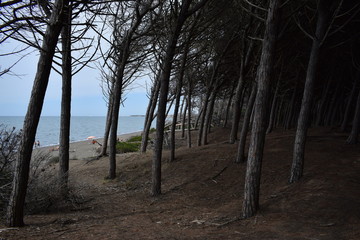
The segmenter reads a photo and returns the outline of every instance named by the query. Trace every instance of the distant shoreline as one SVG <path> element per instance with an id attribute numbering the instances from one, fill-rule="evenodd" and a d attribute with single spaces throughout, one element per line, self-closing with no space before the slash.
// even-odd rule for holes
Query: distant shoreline
<path id="1" fill-rule="evenodd" d="M 72 142 L 70 144 L 69 152 L 69 156 L 70 160 L 84 160 L 93 158 L 98 156 L 102 147 L 98 144 L 103 145 L 103 138 L 94 138 L 99 144 L 91 142 L 93 140 L 88 140 Z M 49 153 L 51 157 L 59 157 L 59 152 L 58 150 L 59 144 L 55 145 L 47 146 L 42 146 L 33 149 L 33 157 L 39 154 L 45 154 Z M 118 139 L 121 141 L 125 141 L 131 137 L 140 135 L 143 131 L 139 131 L 130 133 L 118 135 Z"/>

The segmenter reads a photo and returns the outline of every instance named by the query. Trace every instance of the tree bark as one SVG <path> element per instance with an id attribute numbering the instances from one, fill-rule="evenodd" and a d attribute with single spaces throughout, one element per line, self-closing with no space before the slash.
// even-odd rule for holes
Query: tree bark
<path id="1" fill-rule="evenodd" d="M 59 152 L 59 172 L 60 186 L 63 194 L 65 198 L 68 191 L 68 182 L 69 160 L 69 151 L 70 133 L 71 111 L 71 95 L 72 75 L 71 52 L 71 23 L 72 13 L 70 3 L 66 3 L 69 5 L 65 6 L 68 10 L 65 18 L 67 18 L 63 27 L 61 35 L 62 37 L 62 93 L 61 108 L 60 131 L 60 136 L 59 143 L 60 141 Z"/>
<path id="2" fill-rule="evenodd" d="M 359 73 L 354 81 L 353 85 L 349 98 L 347 102 L 345 111 L 342 123 L 341 124 L 341 131 L 345 131 L 348 124 L 348 122 L 350 115 L 352 102 L 355 96 L 357 83 L 360 76 L 360 74 Z"/>
<path id="3" fill-rule="evenodd" d="M 246 136 L 247 138 L 248 131 L 250 124 L 251 113 L 252 113 L 254 105 L 256 94 L 256 83 L 254 83 L 248 102 L 246 110 L 244 117 L 241 131 L 238 146 L 237 156 L 235 160 L 236 163 L 240 163 L 245 162 L 245 150 Z"/>
<path id="4" fill-rule="evenodd" d="M 233 110 L 232 125 L 230 135 L 229 143 L 232 144 L 236 142 L 238 132 L 239 124 L 241 113 L 241 108 L 240 104 L 241 100 L 241 95 L 243 91 L 244 81 L 244 62 L 242 61 L 240 68 L 240 75 L 236 89 L 235 93 L 235 97 L 234 101 Z"/>
<path id="5" fill-rule="evenodd" d="M 263 41 L 262 52 L 256 77 L 257 85 L 257 92 L 255 101 L 254 118 L 250 143 L 246 172 L 243 207 L 243 217 L 248 218 L 256 214 L 259 208 L 259 199 L 260 183 L 262 160 L 266 129 L 267 105 L 270 86 L 271 75 L 274 61 L 275 48 L 277 37 L 277 32 L 279 17 L 280 19 L 279 11 L 281 0 L 272 0 L 269 7 L 264 37 Z"/>
<path id="6" fill-rule="evenodd" d="M 65 16 L 67 8 L 63 6 L 67 6 L 69 1 L 63 0 L 57 0 L 54 5 L 52 14 L 43 39 L 42 47 L 38 63 L 37 70 L 27 111 L 24 122 L 23 133 L 20 144 L 15 169 L 14 178 L 12 186 L 12 191 L 9 202 L 7 213 L 7 225 L 11 227 L 20 227 L 24 225 L 23 219 L 24 213 L 24 205 L 26 194 L 31 156 L 37 128 L 39 121 L 42 109 L 44 98 L 48 83 L 51 70 L 52 62 L 59 36 L 65 20 Z"/>
<path id="7" fill-rule="evenodd" d="M 107 113 L 106 122 L 105 128 L 102 149 L 101 147 L 101 152 L 100 156 L 106 156 L 107 154 L 107 150 L 109 138 L 110 131 L 111 127 L 112 113 L 113 109 L 113 105 L 112 100 L 113 102 L 113 97 L 110 95 L 113 93 L 110 93 Z"/>
<path id="8" fill-rule="evenodd" d="M 176 93 L 175 107 L 174 109 L 173 120 L 171 125 L 170 140 L 170 159 L 169 161 L 171 162 L 175 160 L 175 133 L 177 122 L 179 109 L 180 105 L 181 93 L 183 82 L 183 77 L 185 69 L 186 60 L 185 58 L 187 57 L 185 53 L 184 53 L 182 61 L 180 75 L 178 81 L 177 80 Z"/>
<path id="9" fill-rule="evenodd" d="M 152 195 L 156 196 L 161 194 L 161 165 L 163 145 L 164 135 L 164 129 L 166 117 L 166 112 L 167 98 L 169 87 L 169 82 L 172 65 L 172 61 L 175 54 L 176 45 L 182 28 L 187 16 L 186 16 L 191 2 L 190 0 L 186 0 L 182 2 L 181 10 L 175 22 L 174 28 L 171 32 L 165 50 L 165 57 L 161 65 L 162 71 L 160 77 L 160 90 L 159 95 L 157 116 L 156 129 L 156 138 L 153 157 L 152 164 Z"/>
<path id="10" fill-rule="evenodd" d="M 188 92 L 187 96 L 188 116 L 187 123 L 188 127 L 187 132 L 187 142 L 188 148 L 191 148 L 192 145 L 191 140 L 192 142 L 191 133 L 191 113 L 192 111 L 191 102 L 192 86 L 190 78 L 188 78 Z"/>
<path id="11" fill-rule="evenodd" d="M 359 92 L 357 100 L 355 113 L 353 121 L 352 128 L 351 132 L 346 142 L 349 144 L 357 144 L 358 142 L 358 138 L 360 130 L 360 92 Z"/>
<path id="12" fill-rule="evenodd" d="M 278 80 L 274 94 L 272 101 L 270 113 L 268 127 L 266 131 L 266 134 L 269 134 L 273 130 L 275 118 L 275 111 L 277 102 L 278 94 L 279 87 L 281 78 L 281 74 L 280 72 L 280 76 Z"/>
<path id="13" fill-rule="evenodd" d="M 310 117 L 311 105 L 313 98 L 314 86 L 319 59 L 321 44 L 324 39 L 327 30 L 328 14 L 326 8 L 327 1 L 323 0 L 320 0 L 318 10 L 318 16 L 315 37 L 314 35 L 307 71 L 306 79 L 300 112 L 297 125 L 294 148 L 293 157 L 289 182 L 292 183 L 297 181 L 303 176 L 304 157 L 306 138 Z"/>
<path id="14" fill-rule="evenodd" d="M 151 126 L 151 122 L 152 123 L 155 110 L 158 97 L 159 96 L 160 84 L 158 80 L 156 80 L 155 85 L 151 93 L 151 95 L 147 111 L 145 119 L 144 128 L 142 136 L 141 151 L 143 153 L 145 153 L 147 148 L 149 138 L 149 134 Z"/>

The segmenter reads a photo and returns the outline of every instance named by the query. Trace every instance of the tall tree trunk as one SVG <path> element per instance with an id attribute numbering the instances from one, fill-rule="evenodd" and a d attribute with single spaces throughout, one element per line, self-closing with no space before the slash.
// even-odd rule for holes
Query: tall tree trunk
<path id="1" fill-rule="evenodd" d="M 71 94 L 72 76 L 71 53 L 71 26 L 72 10 L 70 5 L 68 2 L 68 10 L 66 16 L 67 20 L 64 25 L 61 33 L 62 39 L 62 93 L 61 108 L 60 131 L 60 136 L 59 143 L 60 141 L 59 152 L 59 172 L 60 186 L 63 194 L 65 198 L 68 192 L 68 182 L 69 160 L 69 150 L 70 132 L 71 110 Z"/>
<path id="2" fill-rule="evenodd" d="M 235 141 L 237 138 L 238 131 L 240 118 L 241 114 L 241 108 L 240 104 L 241 100 L 241 95 L 243 91 L 244 81 L 244 62 L 242 61 L 240 69 L 240 75 L 236 89 L 235 93 L 235 97 L 233 107 L 232 127 L 231 128 L 229 143 L 231 144 L 235 143 Z"/>
<path id="3" fill-rule="evenodd" d="M 349 144 L 357 144 L 358 142 L 358 138 L 360 130 L 360 92 L 359 92 L 357 100 L 355 114 L 353 119 L 352 128 L 351 132 L 346 142 Z"/>
<path id="4" fill-rule="evenodd" d="M 199 129 L 198 133 L 197 146 L 201 146 L 203 141 L 202 142 L 203 133 L 204 129 L 205 119 L 208 109 L 210 95 L 210 91 L 209 89 L 206 93 L 206 94 L 205 98 L 203 102 L 202 113 L 200 115 L 200 121 Z"/>
<path id="5" fill-rule="evenodd" d="M 296 98 L 299 86 L 299 79 L 297 78 L 294 90 L 292 96 L 289 106 L 289 109 L 287 117 L 286 116 L 284 120 L 285 122 L 285 129 L 290 129 L 292 126 L 293 122 L 292 122 L 294 114 L 294 113 L 296 106 Z"/>
<path id="6" fill-rule="evenodd" d="M 24 205 L 28 181 L 30 163 L 33 145 L 43 105 L 44 98 L 48 83 L 54 54 L 60 33 L 63 26 L 63 22 L 66 21 L 66 12 L 69 1 L 63 0 L 57 0 L 54 5 L 52 13 L 44 36 L 36 73 L 29 104 L 25 118 L 21 140 L 18 151 L 18 155 L 15 168 L 13 184 L 7 212 L 7 225 L 11 227 L 19 227 L 24 225 L 23 219 L 24 213 Z"/>
<path id="7" fill-rule="evenodd" d="M 162 70 L 160 78 L 160 88 L 158 106 L 156 128 L 156 138 L 154 151 L 152 163 L 152 195 L 156 196 L 161 194 L 161 165 L 163 145 L 164 135 L 164 129 L 166 117 L 166 112 L 167 98 L 169 87 L 169 82 L 173 59 L 178 39 L 179 36 L 184 23 L 187 17 L 187 13 L 191 2 L 190 0 L 184 0 L 182 4 L 180 12 L 176 20 L 176 22 L 167 43 L 165 50 L 165 56 L 161 68 Z"/>
<path id="8" fill-rule="evenodd" d="M 227 126 L 229 115 L 229 113 L 232 101 L 234 94 L 235 87 L 236 86 L 232 87 L 229 98 L 227 102 L 226 110 L 225 111 L 225 117 L 223 125 L 223 128 L 226 128 Z"/>
<path id="9" fill-rule="evenodd" d="M 184 95 L 184 100 L 183 100 L 185 103 L 184 111 L 183 111 L 181 123 L 182 127 L 181 125 L 181 138 L 184 139 L 185 137 L 185 127 L 186 123 L 185 125 L 186 117 L 186 111 L 188 107 L 188 103 L 185 98 L 185 97 Z"/>
<path id="10" fill-rule="evenodd" d="M 190 78 L 188 78 L 188 92 L 187 96 L 188 116 L 187 123 L 188 127 L 187 132 L 187 142 L 188 148 L 191 148 L 192 145 L 191 140 L 192 142 L 191 135 L 191 111 L 192 113 L 191 100 L 192 88 Z"/>
<path id="11" fill-rule="evenodd" d="M 113 100 L 112 93 L 110 93 L 108 106 L 107 113 L 105 129 L 104 134 L 103 142 L 101 150 L 101 152 L 100 156 L 106 156 L 107 154 L 107 149 L 108 145 L 109 137 L 111 126 L 112 117 L 113 107 Z"/>
<path id="12" fill-rule="evenodd" d="M 314 86 L 319 59 L 321 44 L 324 39 L 326 33 L 327 27 L 328 17 L 328 13 L 325 5 L 329 3 L 324 0 L 320 0 L 318 10 L 318 16 L 315 37 L 314 35 L 307 71 L 306 79 L 300 112 L 297 125 L 294 148 L 293 157 L 289 182 L 292 183 L 297 181 L 303 176 L 304 155 L 306 139 L 307 132 L 310 118 L 311 104 L 313 98 Z"/>
<path id="13" fill-rule="evenodd" d="M 329 90 L 330 90 L 331 82 L 332 81 L 328 81 L 327 86 L 323 92 L 322 97 L 320 101 L 319 106 L 317 113 L 316 120 L 316 125 L 318 126 L 322 125 L 323 122 L 324 124 L 324 117 L 323 119 L 324 113 L 323 115 L 324 111 L 325 105 Z"/>
<path id="14" fill-rule="evenodd" d="M 205 117 L 203 134 L 202 141 L 202 145 L 207 145 L 208 143 L 208 134 L 210 130 L 211 126 L 211 122 L 212 116 L 213 111 L 216 98 L 218 89 L 216 88 L 213 92 L 210 98 L 209 106 L 208 106 L 206 115 Z"/>
<path id="15" fill-rule="evenodd" d="M 352 102 L 355 96 L 357 83 L 360 76 L 360 73 L 359 73 L 354 81 L 352 89 L 346 105 L 346 107 L 343 119 L 341 125 L 341 131 L 345 131 L 348 124 L 348 118 L 349 120 L 351 110 Z"/>
<path id="16" fill-rule="evenodd" d="M 266 134 L 270 134 L 268 133 L 272 132 L 274 125 L 275 111 L 277 102 L 278 92 L 281 78 L 281 74 L 280 72 L 280 76 L 278 80 L 274 94 L 272 101 L 270 113 L 268 127 L 266 131 Z"/>
<path id="17" fill-rule="evenodd" d="M 250 143 L 246 173 L 244 194 L 243 213 L 243 218 L 248 218 L 256 214 L 259 207 L 259 199 L 260 183 L 262 160 L 266 129 L 267 104 L 270 86 L 271 74 L 274 62 L 275 48 L 277 37 L 277 33 L 278 23 L 280 16 L 278 11 L 281 4 L 281 0 L 271 0 L 268 12 L 264 37 L 260 62 L 257 71 L 256 82 L 257 80 L 257 92 L 255 101 L 254 118 Z"/>
<path id="18" fill-rule="evenodd" d="M 148 108 L 146 114 L 143 132 L 142 136 L 141 151 L 143 153 L 145 153 L 147 148 L 149 137 L 149 136 L 151 125 L 156 107 L 157 101 L 159 94 L 160 87 L 160 83 L 157 79 L 154 86 L 153 90 L 152 88 L 151 96 L 149 102 Z"/>
<path id="19" fill-rule="evenodd" d="M 237 156 L 235 160 L 236 163 L 240 163 L 245 162 L 245 145 L 249 127 L 250 125 L 250 120 L 254 105 L 256 94 L 256 83 L 254 83 L 251 92 L 248 102 L 246 110 L 244 117 L 241 131 L 238 146 Z"/>
<path id="20" fill-rule="evenodd" d="M 175 132 L 178 118 L 178 114 L 180 105 L 181 93 L 183 82 L 183 77 L 185 68 L 186 60 L 186 55 L 185 52 L 182 61 L 180 74 L 179 78 L 177 82 L 176 91 L 176 96 L 175 105 L 172 123 L 171 125 L 170 140 L 170 162 L 174 161 L 175 159 Z"/>

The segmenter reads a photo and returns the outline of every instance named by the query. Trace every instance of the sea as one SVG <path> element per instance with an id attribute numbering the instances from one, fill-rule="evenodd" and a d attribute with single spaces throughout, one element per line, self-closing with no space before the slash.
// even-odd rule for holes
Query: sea
<path id="1" fill-rule="evenodd" d="M 93 136 L 96 138 L 102 138 L 104 135 L 106 121 L 106 117 L 96 116 L 72 116 L 71 119 L 70 142 L 85 141 L 89 136 Z M 50 146 L 59 144 L 60 126 L 60 117 L 56 116 L 41 116 L 36 135 L 36 141 L 40 142 L 41 146 Z M 144 126 L 145 116 L 120 116 L 118 126 L 118 135 L 142 131 Z M 13 126 L 18 130 L 22 129 L 24 121 L 24 117 L 18 116 L 0 116 L 0 124 L 5 125 L 7 129 L 12 129 Z"/>

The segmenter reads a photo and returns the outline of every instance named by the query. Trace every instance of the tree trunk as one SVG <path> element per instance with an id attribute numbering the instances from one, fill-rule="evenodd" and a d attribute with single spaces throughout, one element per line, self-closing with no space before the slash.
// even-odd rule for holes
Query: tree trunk
<path id="1" fill-rule="evenodd" d="M 357 100 L 355 113 L 353 121 L 352 128 L 351 132 L 346 142 L 349 144 L 357 144 L 358 142 L 358 137 L 360 130 L 360 92 L 359 92 Z"/>
<path id="2" fill-rule="evenodd" d="M 241 106 L 240 106 L 242 91 L 243 93 L 244 79 L 244 65 L 243 61 L 242 61 L 240 69 L 240 75 L 236 89 L 234 102 L 233 109 L 232 125 L 230 135 L 229 143 L 232 144 L 236 142 L 239 125 L 240 118 L 241 114 Z"/>
<path id="3" fill-rule="evenodd" d="M 112 93 L 110 93 L 107 113 L 105 129 L 104 134 L 103 143 L 100 156 L 106 156 L 107 154 L 107 149 L 108 145 L 109 137 L 111 126 L 112 115 L 113 107 L 113 100 Z"/>
<path id="4" fill-rule="evenodd" d="M 176 91 L 176 96 L 174 112 L 173 116 L 173 120 L 171 125 L 170 140 L 170 159 L 169 161 L 171 162 L 175 160 L 175 133 L 177 122 L 179 109 L 180 105 L 181 93 L 183 82 L 183 77 L 185 68 L 186 60 L 186 55 L 185 52 L 182 61 L 180 74 L 179 78 L 177 82 Z"/>
<path id="5" fill-rule="evenodd" d="M 185 103 L 184 111 L 183 111 L 181 123 L 182 127 L 181 125 L 181 138 L 184 139 L 185 137 L 185 127 L 186 115 L 186 111 L 188 107 L 188 103 L 185 98 L 185 95 L 183 100 Z"/>
<path id="6" fill-rule="evenodd" d="M 208 139 L 207 141 L 208 134 L 210 130 L 211 124 L 211 119 L 215 102 L 217 93 L 217 89 L 215 89 L 212 94 L 210 98 L 209 106 L 208 106 L 205 118 L 204 124 L 202 141 L 202 145 L 207 145 L 208 143 Z"/>
<path id="7" fill-rule="evenodd" d="M 187 96 L 188 116 L 187 123 L 188 127 L 187 132 L 187 142 L 188 148 L 191 148 L 192 145 L 191 140 L 191 110 L 192 112 L 191 105 L 191 98 L 192 88 L 190 79 L 188 77 L 188 92 Z"/>
<path id="8" fill-rule="evenodd" d="M 59 152 L 59 172 L 60 186 L 63 194 L 65 198 L 68 192 L 68 182 L 69 160 L 69 150 L 70 132 L 71 110 L 71 94 L 72 76 L 71 53 L 71 22 L 72 14 L 71 7 L 68 3 L 68 11 L 66 15 L 67 20 L 64 25 L 61 33 L 62 39 L 62 93 L 61 108 L 60 131 L 60 136 L 59 143 L 60 141 Z"/>
<path id="9" fill-rule="evenodd" d="M 210 95 L 210 90 L 208 90 L 206 94 L 205 98 L 203 102 L 204 102 L 202 109 L 202 113 L 200 114 L 199 129 L 198 133 L 197 146 L 201 146 L 203 141 L 202 140 L 204 128 L 206 114 L 207 114 Z"/>
<path id="10" fill-rule="evenodd" d="M 316 31 L 313 41 L 307 71 L 306 79 L 300 112 L 297 125 L 294 148 L 292 165 L 290 177 L 289 182 L 292 183 L 297 181 L 303 176 L 304 155 L 306 139 L 307 132 L 310 118 L 311 104 L 313 98 L 314 86 L 319 59 L 321 43 L 324 39 L 327 27 L 327 18 L 328 18 L 325 5 L 328 4 L 326 0 L 320 0 L 318 10 L 318 15 Z"/>
<path id="11" fill-rule="evenodd" d="M 275 117 L 275 112 L 277 101 L 278 90 L 279 88 L 281 78 L 281 74 L 280 72 L 280 76 L 277 83 L 273 98 L 271 106 L 270 114 L 269 119 L 268 127 L 266 131 L 266 134 L 268 134 L 273 130 Z"/>
<path id="12" fill-rule="evenodd" d="M 245 162 L 245 145 L 249 127 L 250 125 L 250 120 L 254 105 L 256 94 L 256 83 L 254 83 L 252 89 L 248 102 L 246 110 L 244 117 L 240 136 L 239 141 L 237 156 L 235 161 L 236 163 L 240 163 Z"/>
<path id="13" fill-rule="evenodd" d="M 324 124 L 324 117 L 323 119 L 324 113 L 323 115 L 326 100 L 328 95 L 329 90 L 331 85 L 331 81 L 328 81 L 328 82 L 327 86 L 323 92 L 322 97 L 320 101 L 318 111 L 317 110 L 316 125 L 318 126 L 322 125 L 323 122 Z"/>
<path id="14" fill-rule="evenodd" d="M 65 20 L 65 15 L 69 1 L 63 0 L 57 0 L 54 5 L 52 13 L 43 40 L 38 63 L 37 70 L 27 111 L 25 118 L 21 140 L 18 151 L 18 155 L 15 168 L 13 184 L 12 185 L 12 191 L 9 202 L 7 214 L 7 225 L 11 227 L 19 227 L 24 225 L 23 219 L 24 211 L 24 205 L 26 194 L 31 156 L 37 128 L 39 121 L 42 109 L 44 98 L 48 83 L 54 54 L 55 50 L 62 27 Z"/>
<path id="15" fill-rule="evenodd" d="M 359 73 L 354 81 L 353 85 L 349 98 L 347 102 L 345 111 L 342 123 L 341 124 L 341 131 L 345 131 L 348 124 L 348 118 L 349 120 L 351 110 L 352 102 L 355 96 L 357 83 L 360 76 L 360 74 Z"/>
<path id="16" fill-rule="evenodd" d="M 162 154 L 164 135 L 164 129 L 166 117 L 166 112 L 167 98 L 169 87 L 169 82 L 173 59 L 178 39 L 179 36 L 184 23 L 187 17 L 187 12 L 189 8 L 191 1 L 187 0 L 182 2 L 181 10 L 176 20 L 173 31 L 171 31 L 171 35 L 169 37 L 165 51 L 165 55 L 161 68 L 162 70 L 160 80 L 160 88 L 158 106 L 156 128 L 156 138 L 153 157 L 152 164 L 152 195 L 156 196 L 161 194 L 161 166 Z"/>
<path id="17" fill-rule="evenodd" d="M 225 117 L 223 125 L 223 128 L 226 128 L 227 126 L 229 114 L 230 109 L 232 101 L 234 94 L 235 87 L 232 87 L 229 98 L 227 104 L 225 112 Z"/>
<path id="18" fill-rule="evenodd" d="M 145 153 L 147 148 L 149 138 L 149 134 L 151 126 L 151 122 L 152 123 L 158 97 L 159 96 L 160 84 L 158 80 L 156 80 L 155 85 L 151 93 L 151 95 L 145 119 L 144 128 L 142 136 L 141 151 L 143 153 Z"/>
<path id="19" fill-rule="evenodd" d="M 246 173 L 244 194 L 243 213 L 243 218 L 248 218 L 256 214 L 256 213 L 259 208 L 259 199 L 260 183 L 262 160 L 266 129 L 267 105 L 270 86 L 271 74 L 273 66 L 277 33 L 278 21 L 280 16 L 278 11 L 282 0 L 272 0 L 269 7 L 263 43 L 261 57 L 256 77 L 257 85 L 257 92 L 255 101 L 254 120 L 252 128 Z"/>
<path id="20" fill-rule="evenodd" d="M 292 96 L 289 106 L 289 109 L 287 117 L 285 117 L 285 129 L 290 129 L 292 126 L 293 122 L 292 122 L 294 114 L 294 113 L 296 106 L 296 98 L 299 86 L 299 79 L 297 79 L 296 82 L 294 90 Z"/>

